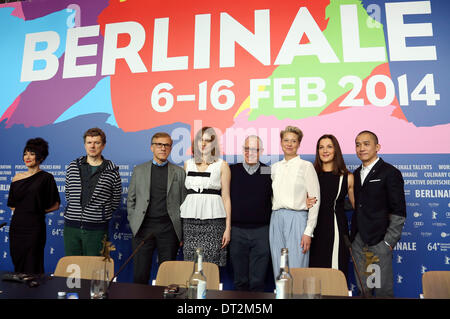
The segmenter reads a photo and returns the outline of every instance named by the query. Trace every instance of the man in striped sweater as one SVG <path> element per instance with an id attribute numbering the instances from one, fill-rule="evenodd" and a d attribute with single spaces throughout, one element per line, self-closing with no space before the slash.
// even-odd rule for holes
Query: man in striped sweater
<path id="1" fill-rule="evenodd" d="M 108 235 L 109 222 L 112 217 L 112 213 L 118 208 L 120 202 L 122 190 L 121 180 L 118 167 L 111 161 L 106 159 L 101 155 L 106 143 L 105 133 L 100 128 L 91 128 L 84 133 L 84 144 L 87 155 L 76 159 L 70 163 L 66 173 L 65 190 L 66 202 L 64 234 L 64 241 L 65 255 L 90 256 L 99 256 L 102 248 L 102 242 L 104 235 Z"/>

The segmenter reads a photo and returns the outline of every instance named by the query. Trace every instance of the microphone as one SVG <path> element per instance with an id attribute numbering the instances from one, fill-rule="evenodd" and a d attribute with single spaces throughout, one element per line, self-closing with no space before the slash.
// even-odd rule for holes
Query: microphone
<path id="1" fill-rule="evenodd" d="M 7 223 L 5 222 L 0 224 L 0 229 L 7 225 Z"/>
<path id="2" fill-rule="evenodd" d="M 120 268 L 114 275 L 111 279 L 108 285 L 107 292 L 106 290 L 106 295 L 108 295 L 110 288 L 111 285 L 113 281 L 123 270 L 131 260 L 141 248 L 147 241 L 154 238 L 154 234 L 152 233 L 150 233 L 144 238 L 136 248 L 125 262 Z"/>
<path id="3" fill-rule="evenodd" d="M 365 289 L 362 283 L 362 282 L 358 269 L 358 267 L 355 261 L 352 251 L 352 245 L 349 239 L 348 235 L 343 235 L 344 242 L 348 249 L 349 249 L 351 257 L 353 262 L 354 268 L 356 271 L 357 276 L 362 292 L 363 298 L 366 298 L 367 296 Z"/>

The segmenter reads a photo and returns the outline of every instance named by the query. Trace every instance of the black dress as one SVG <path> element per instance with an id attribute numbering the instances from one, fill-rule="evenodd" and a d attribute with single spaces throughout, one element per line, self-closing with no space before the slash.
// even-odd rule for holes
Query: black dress
<path id="1" fill-rule="evenodd" d="M 40 171 L 31 176 L 11 183 L 7 206 L 15 208 L 12 218 L 10 228 L 10 253 L 14 267 L 15 272 L 34 274 L 40 274 L 44 273 L 44 250 L 46 239 L 45 210 L 53 206 L 56 202 L 60 202 L 59 193 L 53 175 L 44 171 Z"/>
<path id="2" fill-rule="evenodd" d="M 337 195 L 339 184 L 339 180 L 340 176 L 335 175 L 331 172 L 324 172 L 319 174 L 320 192 L 320 206 L 317 223 L 311 243 L 309 267 L 330 268 L 334 268 L 332 259 L 333 253 L 335 232 L 338 231 L 339 238 L 336 242 L 335 255 L 338 268 L 347 278 L 349 258 L 349 252 L 344 242 L 343 235 L 348 235 L 348 223 L 344 208 L 344 204 L 348 189 L 348 185 L 347 174 L 344 175 L 339 196 L 336 202 L 336 210 L 334 214 L 334 203 Z M 337 230 L 335 227 L 334 215 L 336 218 Z"/>

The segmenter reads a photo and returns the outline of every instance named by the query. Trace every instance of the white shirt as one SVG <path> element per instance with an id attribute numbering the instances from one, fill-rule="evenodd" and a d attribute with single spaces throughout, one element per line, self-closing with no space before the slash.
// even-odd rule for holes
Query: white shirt
<path id="1" fill-rule="evenodd" d="M 253 165 L 251 165 L 247 164 L 245 161 L 242 163 L 244 168 L 247 172 L 249 175 L 253 175 L 259 168 L 260 166 L 260 162 L 257 163 Z"/>
<path id="2" fill-rule="evenodd" d="M 193 159 L 189 159 L 186 164 L 186 174 L 185 185 L 186 189 L 192 189 L 199 194 L 188 194 L 180 207 L 180 218 L 189 218 L 205 220 L 205 219 L 226 218 L 226 212 L 222 198 L 220 195 L 207 194 L 202 194 L 204 189 L 221 190 L 221 167 L 223 160 L 221 159 L 209 165 L 203 173 L 209 173 L 209 176 L 188 176 L 189 171 L 195 172 L 199 172 L 197 167 Z"/>
<path id="3" fill-rule="evenodd" d="M 375 164 L 378 162 L 379 158 L 377 156 L 377 159 L 369 165 L 367 166 L 362 165 L 361 168 L 360 174 L 361 180 L 361 185 L 363 185 L 365 179 Z"/>
<path id="4" fill-rule="evenodd" d="M 313 233 L 316 226 L 320 203 L 320 187 L 317 175 L 312 163 L 301 159 L 300 157 L 296 157 L 288 161 L 283 160 L 272 165 L 272 183 L 273 193 L 272 210 L 282 209 L 299 210 L 308 210 L 306 203 L 307 194 L 311 197 L 316 197 L 317 201 L 315 205 L 309 209 L 307 224 L 304 234 L 313 237 Z"/>

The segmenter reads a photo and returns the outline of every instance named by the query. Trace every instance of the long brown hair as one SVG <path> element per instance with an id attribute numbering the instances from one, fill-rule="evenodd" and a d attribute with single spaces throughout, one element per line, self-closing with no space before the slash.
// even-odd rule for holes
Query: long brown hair
<path id="1" fill-rule="evenodd" d="M 349 172 L 345 164 L 340 146 L 338 141 L 334 135 L 328 134 L 324 134 L 326 135 L 321 136 L 317 142 L 316 147 L 316 155 L 314 163 L 314 167 L 318 175 L 323 172 L 322 166 L 323 164 L 322 160 L 320 159 L 319 152 L 320 141 L 324 139 L 330 139 L 334 147 L 333 170 L 333 175 L 343 175 Z"/>
<path id="2" fill-rule="evenodd" d="M 215 128 L 209 127 L 202 127 L 196 134 L 194 139 L 192 142 L 192 152 L 194 160 L 197 164 L 202 162 L 202 154 L 198 147 L 198 143 L 202 138 L 205 133 L 209 134 L 211 137 L 212 148 L 211 149 L 210 160 L 211 158 L 212 162 L 216 161 L 220 156 L 219 142 L 217 134 L 214 129 Z"/>

